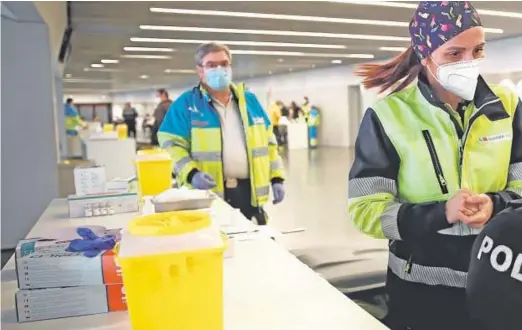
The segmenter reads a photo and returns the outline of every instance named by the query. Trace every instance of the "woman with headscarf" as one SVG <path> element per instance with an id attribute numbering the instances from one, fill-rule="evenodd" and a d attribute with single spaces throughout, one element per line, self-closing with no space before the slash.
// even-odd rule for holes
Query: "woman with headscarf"
<path id="1" fill-rule="evenodd" d="M 465 289 L 472 245 L 484 224 L 505 208 L 509 200 L 522 198 L 522 106 L 518 96 L 506 88 L 487 84 L 478 72 L 484 56 L 485 34 L 478 13 L 469 1 L 422 1 L 415 13 L 410 25 L 411 45 L 405 52 L 388 63 L 362 65 L 358 72 L 366 88 L 378 87 L 381 92 L 392 90 L 390 94 L 366 111 L 355 146 L 355 160 L 350 172 L 349 191 L 349 213 L 358 228 L 372 237 L 389 239 L 389 259 L 386 285 L 390 300 L 387 324 L 393 329 L 448 330 L 465 330 L 471 328 L 466 301 Z"/>

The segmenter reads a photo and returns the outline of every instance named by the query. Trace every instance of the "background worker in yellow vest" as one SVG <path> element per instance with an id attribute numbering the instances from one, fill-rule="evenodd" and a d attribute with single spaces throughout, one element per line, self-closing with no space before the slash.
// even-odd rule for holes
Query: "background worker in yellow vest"
<path id="1" fill-rule="evenodd" d="M 366 88 L 378 87 L 382 92 L 391 89 L 392 93 L 369 108 L 363 119 L 355 149 L 355 160 L 350 172 L 349 189 L 349 213 L 358 228 L 372 237 L 389 239 L 390 252 L 386 287 L 390 298 L 386 322 L 391 329 L 452 330 L 473 330 L 467 310 L 466 294 L 467 274 L 473 242 L 485 223 L 505 208 L 509 200 L 522 198 L 522 106 L 519 97 L 507 88 L 487 84 L 479 74 L 479 67 L 484 57 L 485 32 L 476 9 L 467 1 L 425 1 L 420 3 L 410 24 L 411 46 L 403 53 L 388 63 L 362 65 L 359 71 Z"/>
<path id="2" fill-rule="evenodd" d="M 304 102 L 301 108 L 303 112 L 305 119 L 308 120 L 309 116 L 310 113 L 312 109 L 310 104 L 309 99 L 306 95 L 304 98 Z"/>
<path id="3" fill-rule="evenodd" d="M 284 176 L 283 163 L 277 152 L 277 142 L 273 133 L 271 122 L 255 95 L 245 90 L 243 84 L 236 85 L 232 83 L 231 56 L 228 47 L 214 42 L 200 45 L 195 54 L 197 69 L 201 84 L 183 93 L 170 107 L 159 130 L 158 136 L 161 147 L 168 150 L 174 159 L 174 171 L 180 184 L 203 190 L 211 189 L 226 200 L 232 206 L 239 209 L 249 219 L 255 218 L 262 224 L 266 223 L 266 216 L 262 207 L 268 200 L 271 185 L 275 205 L 284 199 Z"/>
<path id="4" fill-rule="evenodd" d="M 270 120 L 273 126 L 273 132 L 279 145 L 281 145 L 281 142 L 279 128 L 279 122 L 283 105 L 282 101 L 279 100 L 275 102 L 269 107 L 269 111 Z"/>
<path id="5" fill-rule="evenodd" d="M 66 133 L 67 153 L 68 156 L 79 156 L 81 152 L 81 141 L 78 132 L 78 127 L 84 127 L 87 125 L 80 118 L 78 111 L 73 107 L 73 98 L 68 98 L 64 106 L 65 124 Z"/>
<path id="6" fill-rule="evenodd" d="M 311 106 L 308 115 L 307 124 L 308 122 L 308 128 L 309 146 L 312 148 L 316 148 L 318 145 L 318 128 L 320 121 L 320 114 L 319 109 L 315 106 Z"/>

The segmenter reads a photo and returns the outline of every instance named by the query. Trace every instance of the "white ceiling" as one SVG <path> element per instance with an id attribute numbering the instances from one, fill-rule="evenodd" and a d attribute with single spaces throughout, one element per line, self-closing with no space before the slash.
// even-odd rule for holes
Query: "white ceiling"
<path id="1" fill-rule="evenodd" d="M 200 40 L 235 41 L 239 45 L 229 45 L 233 51 L 243 51 L 300 52 L 302 56 L 290 56 L 284 53 L 271 55 L 243 54 L 232 55 L 235 78 L 245 78 L 338 65 L 334 61 L 344 64 L 357 63 L 369 59 L 347 58 L 351 54 L 363 54 L 383 58 L 395 55 L 396 51 L 379 49 L 383 47 L 408 47 L 408 28 L 401 25 L 408 24 L 414 9 L 355 3 L 347 1 L 276 1 L 186 1 L 174 2 L 140 1 L 136 2 L 94 1 L 90 2 L 74 1 L 72 5 L 73 32 L 71 56 L 67 65 L 63 92 L 78 94 L 104 93 L 114 91 L 187 84 L 195 81 L 193 54 Z M 502 29 L 504 33 L 488 33 L 488 39 L 504 38 L 522 34 L 522 1 L 475 1 L 474 6 L 482 11 L 482 21 L 487 28 Z M 181 27 L 187 31 L 162 31 L 140 29 L 142 25 Z M 370 40 L 354 39 L 352 35 L 366 35 L 401 37 L 396 40 Z M 151 12 L 150 8 L 160 8 L 194 10 L 199 14 Z M 126 51 L 123 47 L 148 47 L 173 49 L 173 51 Z M 133 42 L 130 38 L 152 38 L 175 39 L 179 42 Z M 122 58 L 121 55 L 143 55 L 166 56 L 170 59 L 148 59 Z M 252 13 L 288 15 L 277 19 L 252 17 Z M 499 13 L 490 11 L 518 12 L 518 17 L 499 17 Z M 366 24 L 347 23 L 342 19 L 375 20 Z M 104 64 L 104 68 L 90 68 L 108 59 L 120 61 L 115 64 Z M 266 44 L 259 46 L 258 42 L 302 44 L 288 46 Z M 201 10 L 226 12 L 218 16 L 200 12 Z M 312 36 L 286 35 L 293 31 L 295 35 L 303 32 L 316 33 Z M 396 21 L 398 26 L 383 26 L 383 21 Z M 203 29 L 225 29 L 218 32 L 200 31 Z M 406 7 L 416 6 L 417 2 L 407 2 Z M 245 45 L 244 42 L 254 42 L 258 45 Z M 166 73 L 167 69 L 183 71 Z M 295 15 L 315 17 L 307 19 Z"/>

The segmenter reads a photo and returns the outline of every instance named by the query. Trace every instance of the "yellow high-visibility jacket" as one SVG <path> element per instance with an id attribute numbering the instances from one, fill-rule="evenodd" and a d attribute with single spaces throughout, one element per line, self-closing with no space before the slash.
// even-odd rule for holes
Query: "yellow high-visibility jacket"
<path id="1" fill-rule="evenodd" d="M 224 181 L 222 157 L 222 139 L 221 124 L 218 113 L 213 107 L 210 95 L 202 87 L 196 87 L 181 95 L 170 107 L 159 130 L 158 136 L 161 147 L 169 151 L 174 161 L 174 172 L 181 185 L 190 186 L 191 177 L 199 170 L 210 174 L 215 180 L 218 186 L 212 190 L 223 198 L 224 188 Z M 252 191 L 252 206 L 261 206 L 268 201 L 270 184 L 284 181 L 284 172 L 283 163 L 277 151 L 277 142 L 273 134 L 270 120 L 255 95 L 245 90 L 243 84 L 229 86 L 233 93 L 234 101 L 238 103 L 245 133 Z"/>

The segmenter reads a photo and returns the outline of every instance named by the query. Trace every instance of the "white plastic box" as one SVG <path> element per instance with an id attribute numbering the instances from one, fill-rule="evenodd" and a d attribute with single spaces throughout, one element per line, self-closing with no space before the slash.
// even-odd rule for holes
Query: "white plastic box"
<path id="1" fill-rule="evenodd" d="M 108 193 L 96 195 L 80 196 L 69 196 L 68 200 L 69 212 L 69 218 L 77 218 L 110 215 L 124 213 L 138 212 L 139 206 L 138 193 L 131 192 L 127 193 L 114 194 Z"/>

